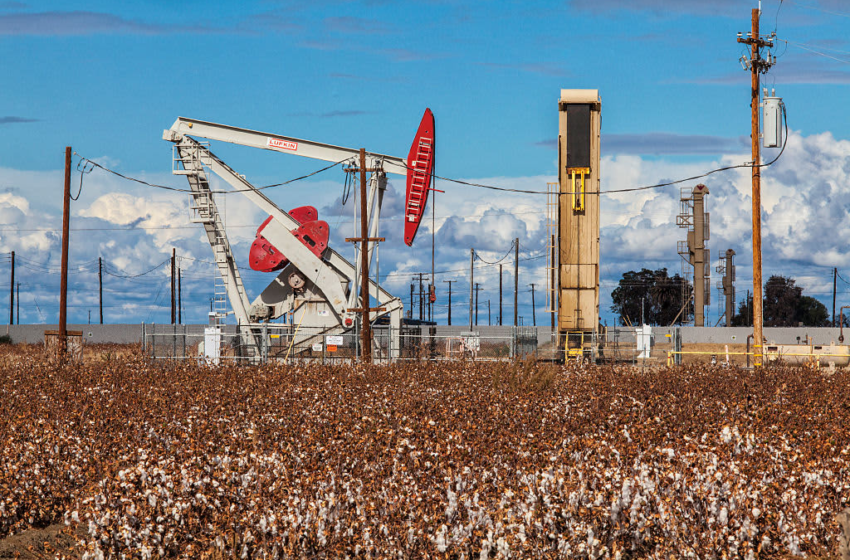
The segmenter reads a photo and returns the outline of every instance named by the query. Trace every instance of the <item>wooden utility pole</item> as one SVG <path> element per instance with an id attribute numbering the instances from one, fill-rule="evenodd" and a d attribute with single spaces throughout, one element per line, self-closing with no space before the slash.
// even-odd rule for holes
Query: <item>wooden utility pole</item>
<path id="1" fill-rule="evenodd" d="M 361 148 L 359 153 L 360 179 L 361 245 L 361 306 L 362 310 L 361 329 L 362 360 L 371 363 L 371 335 L 370 312 L 369 277 L 368 243 L 369 239 L 368 224 L 366 165 L 365 149 Z"/>
<path id="2" fill-rule="evenodd" d="M 15 301 L 15 293 L 14 289 L 15 283 L 15 251 L 11 251 L 11 272 L 10 295 L 10 308 L 9 323 L 10 325 L 14 324 L 14 317 L 13 312 Z"/>
<path id="3" fill-rule="evenodd" d="M 531 282 L 530 287 L 531 285 L 532 304 L 533 326 L 536 326 L 536 317 L 535 296 L 535 284 Z"/>
<path id="4" fill-rule="evenodd" d="M 833 329 L 836 325 L 835 314 L 836 299 L 837 285 L 837 266 L 834 270 L 833 294 L 832 307 L 832 325 Z"/>
<path id="5" fill-rule="evenodd" d="M 502 269 L 503 265 L 500 264 L 499 267 L 499 326 L 502 326 L 503 308 L 503 274 Z"/>
<path id="6" fill-rule="evenodd" d="M 514 286 L 514 327 L 518 326 L 518 285 L 519 257 L 518 253 L 519 251 L 519 240 L 517 237 L 515 240 L 515 263 Z"/>
<path id="7" fill-rule="evenodd" d="M 182 324 L 182 269 L 178 267 L 177 273 L 178 271 L 178 291 L 177 289 L 178 297 L 178 324 Z"/>
<path id="8" fill-rule="evenodd" d="M 769 64 L 761 59 L 760 48 L 773 46 L 772 41 L 762 40 L 759 35 L 759 25 L 760 9 L 753 9 L 751 13 L 751 32 L 748 38 L 738 37 L 737 42 L 751 46 L 751 130 L 752 152 L 752 231 L 753 253 L 753 310 L 754 366 L 761 367 L 763 351 L 763 309 L 762 280 L 761 225 L 760 192 L 760 170 L 759 83 L 759 74 L 768 70 Z"/>
<path id="9" fill-rule="evenodd" d="M 372 361 L 372 350 L 371 346 L 372 340 L 370 317 L 371 311 L 385 311 L 383 307 L 370 308 L 369 277 L 369 242 L 382 242 L 386 239 L 377 237 L 371 239 L 368 235 L 368 213 L 366 172 L 380 171 L 380 168 L 366 169 L 366 152 L 362 147 L 359 152 L 359 168 L 348 168 L 349 172 L 358 172 L 360 176 L 360 199 L 361 236 L 356 238 L 346 238 L 344 242 L 359 242 L 361 246 L 361 268 L 360 272 L 361 288 L 361 307 L 348 310 L 361 313 L 361 360 L 368 363 Z"/>
<path id="10" fill-rule="evenodd" d="M 171 288 L 171 323 L 172 325 L 176 324 L 176 249 L 172 248 L 171 265 L 171 276 L 170 280 Z"/>
<path id="11" fill-rule="evenodd" d="M 420 322 L 425 320 L 425 301 L 422 297 L 422 275 L 425 273 L 420 271 L 419 276 L 419 320 Z"/>
<path id="12" fill-rule="evenodd" d="M 454 280 L 445 280 L 442 282 L 449 283 L 448 300 L 448 325 L 451 326 L 452 322 L 451 306 L 452 304 L 452 283 L 457 282 Z"/>
<path id="13" fill-rule="evenodd" d="M 59 347 L 60 361 L 64 361 L 67 348 L 67 304 L 69 241 L 70 203 L 71 198 L 70 194 L 71 176 L 72 149 L 69 145 L 65 151 L 65 167 L 63 209 L 63 229 L 61 255 L 60 303 L 59 316 Z"/>
<path id="14" fill-rule="evenodd" d="M 21 283 L 19 281 L 16 285 L 16 324 L 20 325 L 20 295 L 19 291 Z"/>
<path id="15" fill-rule="evenodd" d="M 474 294 L 473 296 L 474 288 L 474 248 L 470 248 L 470 284 L 469 307 L 469 327 L 471 332 L 473 326 L 473 312 Z"/>
<path id="16" fill-rule="evenodd" d="M 98 259 L 98 270 L 99 292 L 99 312 L 100 324 L 103 324 L 103 293 L 102 270 L 102 259 L 100 256 Z"/>
<path id="17" fill-rule="evenodd" d="M 491 314 L 491 301 L 489 298 L 487 302 L 488 304 L 488 326 L 492 325 Z"/>
<path id="18" fill-rule="evenodd" d="M 479 297 L 480 283 L 475 283 L 475 324 L 477 327 L 478 323 L 478 301 Z"/>

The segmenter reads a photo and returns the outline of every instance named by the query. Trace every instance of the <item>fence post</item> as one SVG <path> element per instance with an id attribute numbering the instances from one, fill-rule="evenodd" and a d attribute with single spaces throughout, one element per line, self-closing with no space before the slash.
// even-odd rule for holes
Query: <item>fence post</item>
<path id="1" fill-rule="evenodd" d="M 263 364 L 267 363 L 268 359 L 268 323 L 264 322 L 263 325 L 262 335 L 261 356 L 261 360 Z"/>
<path id="2" fill-rule="evenodd" d="M 155 359 L 156 359 L 156 323 L 152 323 L 152 329 L 151 352 L 151 357 Z"/>
<path id="3" fill-rule="evenodd" d="M 143 355 L 146 351 L 146 327 L 145 322 L 141 322 L 141 341 Z"/>
<path id="4" fill-rule="evenodd" d="M 176 351 L 177 347 L 176 340 L 176 332 L 177 328 L 176 327 L 176 323 L 172 323 L 172 359 L 176 359 Z"/>

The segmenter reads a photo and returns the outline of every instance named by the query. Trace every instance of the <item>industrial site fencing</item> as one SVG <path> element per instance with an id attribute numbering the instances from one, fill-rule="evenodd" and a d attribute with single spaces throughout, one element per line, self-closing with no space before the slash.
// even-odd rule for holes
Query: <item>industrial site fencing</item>
<path id="1" fill-rule="evenodd" d="M 528 358 L 556 361 L 571 359 L 638 363 L 643 351 L 648 357 L 650 350 L 643 350 L 633 329 L 607 329 L 585 341 L 585 351 L 576 354 L 565 352 L 566 340 L 558 340 L 551 329 L 525 326 L 513 327 L 486 327 L 404 326 L 398 331 L 387 325 L 373 326 L 372 355 L 374 363 L 386 363 L 394 357 L 395 361 L 454 360 L 505 361 Z M 229 362 L 264 363 L 273 361 L 339 363 L 357 361 L 361 354 L 361 336 L 357 329 L 338 334 L 322 329 L 277 324 L 251 325 L 252 336 L 240 335 L 235 325 L 206 326 L 200 325 L 143 325 L 141 335 L 143 352 L 153 359 L 195 360 L 217 363 Z M 650 353 L 666 359 L 666 350 L 653 348 Z M 395 353 L 391 346 L 397 334 Z"/>
<path id="2" fill-rule="evenodd" d="M 314 329 L 289 325 L 269 324 L 251 326 L 252 335 L 239 334 L 235 324 L 209 328 L 197 325 L 142 325 L 142 350 L 148 356 L 155 359 L 200 360 L 217 363 L 231 361 L 252 363 L 285 360 L 291 362 L 304 361 L 328 363 L 356 361 L 362 353 L 360 333 L 356 329 L 341 334 L 329 333 L 324 329 Z M 395 360 L 511 360 L 528 356 L 557 358 L 556 345 L 550 333 L 540 334 L 535 327 L 506 327 L 502 333 L 488 333 L 477 330 L 437 334 L 436 327 L 402 327 L 398 332 L 390 326 L 375 326 L 372 330 L 372 356 L 374 362 L 388 362 L 393 355 L 392 340 L 396 338 Z"/>

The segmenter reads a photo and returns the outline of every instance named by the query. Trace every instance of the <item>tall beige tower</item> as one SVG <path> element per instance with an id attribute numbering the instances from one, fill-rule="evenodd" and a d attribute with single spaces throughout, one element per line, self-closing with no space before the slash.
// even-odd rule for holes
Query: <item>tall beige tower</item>
<path id="1" fill-rule="evenodd" d="M 566 337 L 568 348 L 575 348 L 584 337 L 584 346 L 591 343 L 587 334 L 597 332 L 599 321 L 600 151 L 601 100 L 597 90 L 561 90 L 559 105 L 559 137 L 558 144 L 559 164 L 558 245 L 558 328 L 563 345 Z"/>

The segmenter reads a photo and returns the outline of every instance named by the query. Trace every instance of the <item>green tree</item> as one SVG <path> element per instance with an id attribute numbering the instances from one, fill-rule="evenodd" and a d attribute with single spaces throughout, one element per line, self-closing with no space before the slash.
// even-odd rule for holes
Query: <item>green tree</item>
<path id="1" fill-rule="evenodd" d="M 645 268 L 637 272 L 631 271 L 624 273 L 617 287 L 612 293 L 613 304 L 611 310 L 619 315 L 619 322 L 624 325 L 640 323 L 642 311 L 646 324 L 669 325 L 675 320 L 678 324 L 689 321 L 692 317 L 691 305 L 680 314 L 683 300 L 689 302 L 692 292 L 692 286 L 678 274 L 670 278 L 665 267 L 654 271 Z"/>
<path id="2" fill-rule="evenodd" d="M 829 318 L 829 313 L 825 305 L 816 299 L 809 296 L 801 296 L 797 306 L 797 320 L 805 326 L 831 326 L 831 322 Z"/>
<path id="3" fill-rule="evenodd" d="M 731 326 L 752 326 L 753 308 L 753 298 L 750 293 L 747 298 L 741 301 L 739 305 L 737 314 L 732 319 Z"/>
<path id="4" fill-rule="evenodd" d="M 797 285 L 793 278 L 774 275 L 769 278 L 764 287 L 763 310 L 763 324 L 767 327 L 816 326 L 826 326 L 830 324 L 827 308 L 821 302 L 814 298 L 802 295 L 803 289 Z M 739 305 L 738 312 L 732 320 L 732 326 L 751 326 L 753 314 L 752 305 L 752 296 L 746 301 L 742 301 Z"/>

